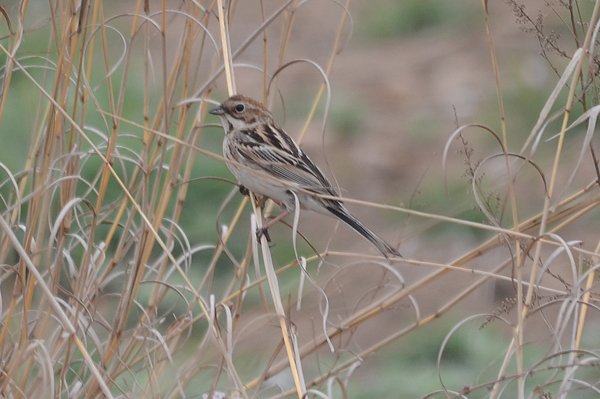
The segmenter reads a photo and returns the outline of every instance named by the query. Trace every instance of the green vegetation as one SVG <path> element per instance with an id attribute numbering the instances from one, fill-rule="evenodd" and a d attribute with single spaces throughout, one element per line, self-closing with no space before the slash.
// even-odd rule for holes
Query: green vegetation
<path id="1" fill-rule="evenodd" d="M 461 2 L 450 2 L 431 0 L 405 0 L 401 1 L 385 0 L 370 1 L 368 6 L 361 9 L 365 16 L 359 19 L 358 35 L 374 39 L 379 39 L 411 36 L 430 29 L 438 29 L 459 28 L 473 20 L 473 14 L 472 8 Z"/>
<path id="2" fill-rule="evenodd" d="M 554 98 L 550 94 L 594 25 L 592 2 L 545 3 L 539 15 L 518 1 L 487 2 L 494 9 L 486 19 L 481 4 L 433 0 L 356 2 L 351 9 L 358 41 L 351 43 L 375 57 L 367 84 L 351 74 L 332 85 L 332 99 L 324 98 L 321 76 L 286 67 L 270 82 L 276 67 L 294 58 L 314 61 L 328 74 L 336 75 L 336 57 L 350 29 L 339 2 L 292 2 L 271 7 L 270 2 L 226 2 L 230 25 L 219 24 L 218 1 L 181 1 L 173 11 L 169 2 L 82 2 L 83 8 L 53 0 L 0 6 L 0 88 L 0 269 L 0 391 L 5 398 L 218 397 L 215 391 L 237 398 L 303 397 L 360 398 L 416 397 L 447 398 L 459 391 L 472 398 L 594 398 L 598 391 L 598 217 L 599 209 L 597 137 L 585 142 L 585 131 L 596 132 L 599 43 L 584 49 L 581 70 L 571 69 Z M 297 232 L 293 231 L 293 214 L 268 229 L 273 242 L 257 241 L 250 224 L 251 202 L 240 194 L 221 157 L 223 131 L 207 110 L 234 86 L 256 98 L 270 85 L 274 114 L 286 127 L 307 126 L 305 141 L 320 144 L 323 122 L 333 137 L 325 148 L 352 168 L 330 171 L 346 175 L 340 185 L 348 207 L 360 211 L 365 223 L 400 246 L 405 259 L 384 259 L 337 221 L 302 211 Z M 443 35 L 460 44 L 434 61 L 426 42 Z M 230 36 L 233 53 L 248 38 L 252 42 L 235 57 L 233 71 L 220 68 L 230 51 L 221 49 L 221 36 Z M 412 76 L 386 72 L 394 62 L 409 62 Z M 444 62 L 450 57 L 466 70 L 456 79 Z M 267 202 L 271 217 L 281 210 Z M 327 121 L 323 121 L 325 103 L 330 105 Z M 440 366 L 437 357 L 447 337 Z M 393 40 L 399 54 L 388 53 Z M 472 123 L 458 135 L 451 132 Z"/>

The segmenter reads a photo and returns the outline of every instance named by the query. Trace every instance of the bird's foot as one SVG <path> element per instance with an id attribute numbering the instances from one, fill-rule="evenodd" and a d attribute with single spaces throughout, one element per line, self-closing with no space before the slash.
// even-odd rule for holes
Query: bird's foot
<path id="1" fill-rule="evenodd" d="M 267 227 L 263 227 L 256 230 L 256 237 L 258 242 L 260 242 L 263 236 L 265 237 L 268 243 L 271 243 L 271 239 Z"/>

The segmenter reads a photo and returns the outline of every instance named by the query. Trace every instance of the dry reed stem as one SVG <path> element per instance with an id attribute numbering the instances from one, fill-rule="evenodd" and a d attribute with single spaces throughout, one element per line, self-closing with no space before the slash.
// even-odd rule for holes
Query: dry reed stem
<path id="1" fill-rule="evenodd" d="M 546 232 L 547 220 L 556 182 L 561 154 L 562 154 L 565 135 L 575 96 L 575 91 L 582 67 L 584 58 L 580 58 L 573 73 L 564 111 L 564 115 L 563 119 L 551 172 L 548 190 L 548 196 L 544 202 L 544 206 L 538 235 L 542 237 Z M 533 268 L 529 278 L 530 285 L 524 301 L 520 298 L 518 307 L 519 313 L 518 324 L 515 330 L 517 341 L 516 348 L 518 368 L 518 398 L 525 398 L 525 386 L 522 355 L 524 322 L 533 298 L 534 292 L 532 284 L 536 279 L 537 275 L 538 265 L 540 261 L 542 242 L 537 242 L 533 258 Z M 600 3 L 596 1 L 590 20 L 589 26 L 594 26 L 597 19 L 600 8 Z M 588 29 L 582 48 L 584 52 L 589 49 L 592 34 L 592 30 Z M 497 394 L 498 385 L 495 385 L 490 398 L 495 398 Z M 507 352 L 506 361 L 513 351 L 512 341 Z M 517 267 L 520 268 L 520 262 Z"/>
<path id="2" fill-rule="evenodd" d="M 304 380 L 302 376 L 301 366 L 290 341 L 290 333 L 288 327 L 288 320 L 281 301 L 281 294 L 279 288 L 267 239 L 263 234 L 260 239 L 263 260 L 273 302 L 276 314 L 278 315 L 281 333 L 286 351 L 288 361 L 298 398 L 304 397 L 306 391 Z M 228 92 L 230 96 L 236 94 L 231 55 L 231 48 L 229 42 L 229 30 L 227 26 L 228 23 L 225 17 L 225 9 L 223 5 L 222 0 L 218 0 L 219 19 L 222 48 Z M 256 206 L 257 202 L 252 196 L 252 202 L 253 211 L 256 216 L 257 231 L 263 230 L 263 216 L 260 208 Z"/>
<path id="3" fill-rule="evenodd" d="M 332 94 L 328 78 L 350 22 L 349 2 L 331 2 L 340 17 L 329 24 L 331 48 L 325 51 L 323 66 L 311 59 L 310 51 L 293 60 L 288 59 L 297 30 L 304 27 L 302 8 L 313 3 L 290 0 L 274 6 L 261 0 L 251 27 L 233 50 L 229 36 L 247 16 L 240 1 L 181 2 L 176 10 L 171 3 L 140 0 L 115 16 L 105 2 L 82 2 L 76 9 L 68 2 L 49 2 L 49 27 L 45 53 L 37 65 L 21 52 L 30 31 L 29 2 L 23 1 L 14 18 L 1 8 L 12 29 L 0 48 L 5 57 L 0 116 L 4 117 L 21 78 L 38 96 L 29 151 L 18 173 L 0 163 L 3 208 L 0 256 L 4 265 L 0 352 L 4 358 L 0 389 L 16 397 L 38 396 L 49 389 L 59 397 L 180 397 L 223 392 L 231 397 L 352 396 L 349 384 L 359 364 L 368 364 L 369 356 L 444 315 L 492 281 L 516 283 L 517 315 L 512 323 L 513 337 L 491 377 L 464 389 L 489 390 L 492 397 L 527 396 L 533 373 L 551 371 L 553 376 L 541 382 L 538 388 L 564 396 L 580 387 L 595 391 L 594 380 L 582 381 L 579 370 L 593 367 L 598 357 L 584 341 L 597 319 L 598 243 L 593 250 L 576 242 L 580 237 L 561 233 L 589 220 L 600 204 L 596 178 L 575 178 L 586 163 L 585 150 L 592 147 L 597 110 L 593 106 L 570 124 L 565 112 L 549 172 L 540 160 L 543 135 L 558 115 L 551 113 L 566 85 L 570 85 L 569 108 L 596 100 L 592 94 L 594 75 L 581 72 L 585 60 L 592 65 L 595 49 L 587 39 L 581 47 L 590 49 L 590 58 L 576 53 L 555 86 L 519 154 L 510 152 L 517 139 L 509 134 L 499 59 L 486 1 L 484 16 L 499 113 L 500 134 L 481 124 L 478 131 L 495 138 L 497 149 L 472 168 L 471 193 L 486 222 L 482 223 L 429 211 L 347 198 L 343 201 L 378 212 L 382 210 L 426 223 L 469 227 L 483 240 L 452 261 L 431 261 L 422 253 L 385 265 L 380 256 L 316 249 L 308 257 L 296 242 L 297 221 L 291 226 L 293 251 L 281 256 L 244 229 L 248 203 L 232 189 L 229 195 L 198 193 L 192 183 L 207 181 L 213 173 L 204 169 L 206 160 L 222 166 L 223 158 L 205 145 L 210 140 L 206 114 L 216 88 L 223 82 L 231 95 L 247 64 L 239 59 L 253 42 L 260 48 L 255 87 L 267 103 L 277 89 L 285 87 L 292 66 L 318 73 L 318 81 L 310 88 L 311 104 L 296 136 L 301 142 L 323 109 L 322 140 Z M 504 194 L 514 228 L 506 227 L 488 203 L 479 182 L 495 159 L 504 157 Z M 517 181 L 529 168 L 543 184 L 550 173 L 544 210 L 524 218 L 518 210 L 523 201 Z M 329 315 L 324 302 L 339 300 L 335 290 L 365 262 L 375 278 L 342 305 L 349 309 Z M 219 201 L 210 243 L 198 243 L 186 228 L 191 209 L 208 209 Z M 525 356 L 526 337 L 535 316 L 547 323 L 549 349 L 533 361 Z M 589 127 L 564 188 L 559 190 L 561 168 L 567 154 L 570 133 L 586 121 Z M 406 304 L 409 308 L 399 327 L 381 331 L 363 344 L 359 333 Z M 422 297 L 451 276 L 464 276 L 466 282 L 428 306 Z M 443 372 L 446 353 L 444 344 L 438 350 L 439 395 L 466 395 Z M 294 291 L 285 307 L 282 301 L 289 284 L 297 287 L 298 273 L 315 285 Z M 447 343 L 479 316 L 473 315 L 454 325 L 443 340 Z M 443 154 L 445 171 L 451 142 L 467 133 L 467 125 L 452 133 Z M 432 271 L 418 277 L 405 278 L 401 271 L 414 268 Z M 246 344 L 258 360 L 248 371 Z M 269 284 L 273 305 L 264 297 L 264 282 Z M 306 329 L 306 318 L 320 320 L 312 330 Z M 262 209 L 253 209 L 259 227 L 263 221 Z M 486 323 L 502 314 L 495 310 L 486 315 Z M 336 353 L 327 352 L 328 342 L 335 342 Z M 141 94 L 138 102 L 132 93 L 137 88 Z M 571 7 L 571 27 L 577 28 Z M 586 37 L 597 30 L 588 25 Z M 289 377 L 280 387 L 272 385 Z"/>
<path id="4" fill-rule="evenodd" d="M 484 0 L 484 9 L 486 32 L 495 82 L 502 141 L 502 150 L 505 155 L 505 165 L 507 173 L 508 187 L 508 192 L 512 221 L 512 226 L 519 226 L 519 221 L 517 199 L 514 184 L 514 177 L 509 157 L 507 155 L 509 146 L 506 123 L 506 119 L 499 68 L 496 51 L 489 19 L 489 14 L 487 4 L 487 0 Z M 514 246 L 515 250 L 516 275 L 515 277 L 517 285 L 517 303 L 523 303 L 523 262 L 521 248 L 517 240 Z M 521 349 L 523 346 L 523 329 L 519 327 L 517 359 L 517 375 L 523 375 L 523 354 Z M 518 320 L 524 320 L 522 313 L 522 307 L 518 307 Z M 524 387 L 522 378 L 518 380 L 520 387 Z M 475 183 L 475 177 L 472 182 Z"/>

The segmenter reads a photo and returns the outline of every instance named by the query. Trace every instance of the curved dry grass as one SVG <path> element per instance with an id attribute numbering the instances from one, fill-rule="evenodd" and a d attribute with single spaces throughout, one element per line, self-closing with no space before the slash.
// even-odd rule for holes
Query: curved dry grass
<path id="1" fill-rule="evenodd" d="M 328 53 L 323 62 L 315 61 L 309 47 L 300 58 L 288 60 L 300 12 L 318 2 L 288 0 L 274 5 L 260 0 L 250 12 L 242 2 L 213 1 L 149 2 L 141 0 L 131 4 L 48 2 L 45 18 L 26 0 L 17 7 L 0 7 L 7 27 L 0 45 L 3 57 L 0 121 L 5 119 L 23 83 L 36 98 L 30 109 L 19 109 L 31 143 L 18 168 L 0 162 L 0 264 L 3 272 L 0 281 L 0 392 L 6 398 L 51 397 L 258 397 L 354 397 L 349 387 L 359 366 L 368 364 L 370 355 L 432 322 L 493 282 L 510 284 L 515 294 L 483 314 L 471 314 L 449 329 L 437 355 L 440 388 L 425 397 L 568 397 L 600 393 L 597 371 L 600 354 L 596 345 L 587 343 L 598 322 L 598 277 L 600 245 L 597 229 L 579 229 L 582 223 L 597 223 L 600 174 L 593 144 L 599 107 L 597 67 L 598 1 L 587 21 L 572 5 L 558 10 L 586 28 L 574 31 L 580 44 L 562 67 L 552 65 L 560 75 L 529 135 L 521 141 L 509 132 L 488 2 L 483 3 L 500 117 L 499 130 L 480 124 L 463 125 L 449 135 L 441 168 L 445 173 L 457 143 L 467 161 L 472 197 L 486 223 L 429 211 L 345 198 L 347 203 L 420 221 L 425 225 L 462 226 L 477 232 L 477 243 L 455 259 L 433 260 L 427 252 L 389 261 L 378 256 L 338 251 L 333 244 L 308 241 L 293 214 L 288 248 L 272 252 L 264 236 L 258 242 L 254 233 L 274 207 L 259 208 L 239 195 L 227 175 L 214 176 L 213 166 L 223 161 L 213 145 L 215 125 L 205 121 L 209 105 L 249 84 L 238 76 L 251 77 L 254 91 L 272 105 L 284 104 L 286 79 L 292 68 L 306 68 L 315 78 L 307 86 L 313 102 L 296 137 L 301 141 L 316 122 L 323 146 L 332 91 L 329 79 L 336 57 L 353 30 L 349 2 L 326 2 L 338 18 L 329 22 Z M 493 325 L 509 338 L 488 374 L 458 385 L 445 379 L 447 347 L 458 332 Z M 494 140 L 497 148 L 474 162 L 466 136 L 483 133 Z M 24 45 L 24 38 L 43 32 L 46 50 L 32 56 Z M 522 204 L 531 201 L 539 206 L 524 218 Z M 530 356 L 525 352 L 534 344 L 544 350 Z M 521 181 L 541 187 L 539 191 L 523 189 Z M 239 59 L 251 49 L 254 62 Z M 206 222 L 193 224 L 191 219 L 208 216 Z M 49 22 L 49 28 L 41 28 L 36 18 Z M 572 114 L 577 103 L 582 109 L 575 119 Z M 511 1 L 520 16 L 527 12 Z M 552 163 L 545 160 L 552 145 Z M 585 135 L 573 134 L 585 126 Z"/>

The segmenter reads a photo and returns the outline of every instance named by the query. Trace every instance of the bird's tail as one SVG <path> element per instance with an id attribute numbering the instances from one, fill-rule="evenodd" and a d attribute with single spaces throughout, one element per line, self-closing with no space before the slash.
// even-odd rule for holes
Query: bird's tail
<path id="1" fill-rule="evenodd" d="M 397 249 L 396 249 L 369 229 L 361 222 L 353 216 L 342 206 L 337 207 L 331 206 L 327 206 L 328 211 L 343 221 L 361 235 L 372 243 L 384 257 L 388 258 L 391 256 L 400 257 L 402 256 Z"/>

